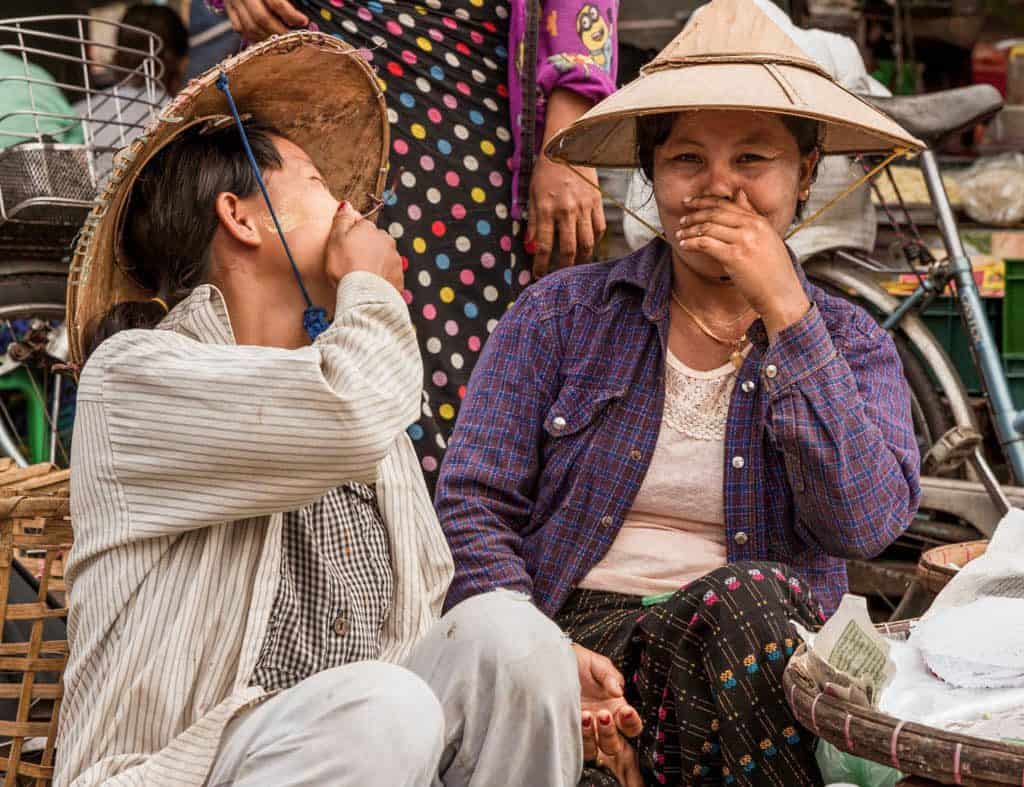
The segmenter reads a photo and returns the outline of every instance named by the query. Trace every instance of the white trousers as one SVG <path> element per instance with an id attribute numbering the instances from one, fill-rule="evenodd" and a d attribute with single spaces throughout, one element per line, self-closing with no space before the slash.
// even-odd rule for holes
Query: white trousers
<path id="1" fill-rule="evenodd" d="M 240 714 L 229 724 L 207 782 L 210 787 L 471 787 L 575 787 L 581 774 L 580 693 L 575 657 L 566 636 L 523 595 L 497 590 L 464 601 L 442 618 L 416 647 L 405 667 L 369 661 L 326 670 Z"/>

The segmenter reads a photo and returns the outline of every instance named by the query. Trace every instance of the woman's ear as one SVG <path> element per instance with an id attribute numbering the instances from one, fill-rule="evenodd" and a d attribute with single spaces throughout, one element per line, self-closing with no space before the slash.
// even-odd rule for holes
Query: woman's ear
<path id="1" fill-rule="evenodd" d="M 819 148 L 815 148 L 812 152 L 803 157 L 801 161 L 800 172 L 799 192 L 802 201 L 808 199 L 805 195 L 809 194 L 810 188 L 816 179 L 818 167 L 821 159 L 821 153 Z"/>
<path id="2" fill-rule="evenodd" d="M 259 246 L 262 240 L 258 225 L 258 214 L 247 201 L 241 199 L 235 194 L 228 192 L 221 192 L 216 198 L 214 207 L 221 225 L 233 239 L 242 244 L 254 248 Z"/>

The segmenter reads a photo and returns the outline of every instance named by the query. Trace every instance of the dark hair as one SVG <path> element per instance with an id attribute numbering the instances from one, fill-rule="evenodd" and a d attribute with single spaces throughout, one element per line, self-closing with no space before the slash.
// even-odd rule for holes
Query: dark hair
<path id="1" fill-rule="evenodd" d="M 637 157 L 642 171 L 649 181 L 653 182 L 655 149 L 666 142 L 670 135 L 678 113 L 658 113 L 637 118 Z M 778 114 L 780 119 L 795 139 L 800 155 L 805 157 L 820 148 L 819 132 L 821 127 L 817 121 L 792 115 Z M 801 218 L 805 202 L 798 200 L 796 218 Z M 812 178 L 817 176 L 817 163 Z"/>
<path id="2" fill-rule="evenodd" d="M 181 62 L 188 55 L 188 31 L 180 16 L 172 9 L 168 7 L 140 3 L 129 7 L 122 18 L 122 24 L 142 29 L 157 36 L 163 44 L 158 57 L 163 67 L 162 79 L 166 84 L 175 74 Z M 123 79 L 127 72 L 138 70 L 147 56 L 138 52 L 148 53 L 150 49 L 150 38 L 142 33 L 125 28 L 119 28 L 117 38 L 118 49 L 113 64 L 118 67 L 117 80 Z M 172 91 L 177 87 L 167 83 L 166 88 Z"/>
<path id="3" fill-rule="evenodd" d="M 120 262 L 123 270 L 140 286 L 151 291 L 171 308 L 208 278 L 209 248 L 219 223 L 215 208 L 216 196 L 227 191 L 244 198 L 257 192 L 258 183 L 242 146 L 239 131 L 233 123 L 209 130 L 203 125 L 194 126 L 158 153 L 145 167 L 134 184 L 126 207 Z M 86 330 L 87 357 L 106 339 L 122 330 L 154 327 L 167 313 L 156 300 L 120 303 Z M 247 121 L 244 126 L 260 171 L 280 169 L 283 163 L 271 136 L 281 136 L 271 127 L 256 121 Z"/>

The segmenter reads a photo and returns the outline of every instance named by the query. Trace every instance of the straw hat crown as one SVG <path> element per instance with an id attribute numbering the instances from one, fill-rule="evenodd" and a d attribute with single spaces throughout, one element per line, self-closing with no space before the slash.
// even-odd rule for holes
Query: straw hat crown
<path id="1" fill-rule="evenodd" d="M 839 85 L 797 45 L 795 41 L 751 0 L 715 0 L 701 9 L 682 32 L 642 70 L 638 78 L 604 100 L 558 134 L 547 144 L 546 154 L 553 159 L 572 164 L 611 167 L 636 167 L 636 118 L 646 115 L 702 110 L 742 110 L 793 115 L 821 122 L 821 145 L 825 154 L 866 153 L 888 153 L 898 149 L 919 150 L 926 146 L 885 115 Z"/>
<path id="2" fill-rule="evenodd" d="M 789 63 L 825 73 L 776 23 L 755 4 L 744 0 L 718 0 L 709 5 L 648 64 L 643 69 L 644 73 L 696 62 L 760 61 Z"/>
<path id="3" fill-rule="evenodd" d="M 231 57 L 188 84 L 138 139 L 120 152 L 113 173 L 82 228 L 69 273 L 66 311 L 72 362 L 83 362 L 85 335 L 95 321 L 117 303 L 147 299 L 158 294 L 146 291 L 131 275 L 132 261 L 127 259 L 122 246 L 122 232 L 132 188 L 148 162 L 186 130 L 199 124 L 232 123 L 227 102 L 216 82 L 221 74 L 227 74 L 239 112 L 267 122 L 306 152 L 323 175 L 334 194 L 351 202 L 360 211 L 368 210 L 382 189 L 387 168 L 389 131 L 383 94 L 375 73 L 359 52 L 336 38 L 324 34 L 302 31 L 274 37 Z"/>

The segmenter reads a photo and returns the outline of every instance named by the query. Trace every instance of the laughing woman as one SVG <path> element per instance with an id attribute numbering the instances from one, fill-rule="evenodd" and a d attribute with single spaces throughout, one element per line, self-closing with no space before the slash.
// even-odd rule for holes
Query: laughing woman
<path id="1" fill-rule="evenodd" d="M 584 694 L 583 732 L 591 754 L 624 784 L 811 785 L 819 783 L 811 736 L 797 727 L 781 691 L 781 673 L 797 642 L 791 619 L 815 627 L 835 608 L 847 585 L 844 559 L 875 556 L 907 527 L 918 505 L 918 456 L 901 367 L 892 341 L 865 312 L 812 286 L 795 264 L 783 238 L 806 200 L 821 154 L 920 147 L 919 141 L 836 85 L 748 0 L 717 0 L 647 68 L 643 77 L 604 101 L 551 143 L 548 154 L 576 165 L 641 165 L 652 182 L 662 224 L 672 234 L 621 260 L 563 271 L 530 288 L 502 321 L 478 362 L 441 474 L 436 504 L 457 564 L 448 604 L 499 586 L 526 591 L 574 639 Z M 613 776 L 591 769 L 591 784 Z"/>

